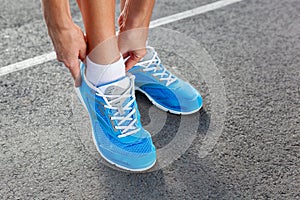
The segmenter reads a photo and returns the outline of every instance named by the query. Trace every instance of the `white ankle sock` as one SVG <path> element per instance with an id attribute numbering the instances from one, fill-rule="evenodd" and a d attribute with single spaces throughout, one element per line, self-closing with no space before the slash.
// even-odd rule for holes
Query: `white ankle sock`
<path id="1" fill-rule="evenodd" d="M 125 66 L 124 61 L 122 55 L 119 60 L 114 63 L 106 65 L 97 64 L 90 60 L 90 59 L 87 55 L 86 60 L 87 67 L 86 70 L 86 76 L 87 80 L 91 82 L 93 85 L 98 86 L 116 80 L 125 76 L 126 74 Z"/>

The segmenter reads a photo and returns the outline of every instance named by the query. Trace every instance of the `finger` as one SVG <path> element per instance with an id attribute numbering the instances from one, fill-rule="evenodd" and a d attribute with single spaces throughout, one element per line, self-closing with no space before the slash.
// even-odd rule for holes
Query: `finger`
<path id="1" fill-rule="evenodd" d="M 124 24 L 125 20 L 124 19 L 124 14 L 125 13 L 121 12 L 119 17 L 118 18 L 118 23 L 120 30 L 123 30 L 125 25 Z"/>
<path id="2" fill-rule="evenodd" d="M 130 56 L 129 53 L 130 52 L 125 52 L 127 53 L 122 54 L 123 59 L 125 59 Z"/>
<path id="3" fill-rule="evenodd" d="M 122 12 L 118 18 L 118 24 L 120 27 L 122 23 L 123 25 L 123 19 Z"/>
<path id="4" fill-rule="evenodd" d="M 130 69 L 135 65 L 145 56 L 147 51 L 145 50 L 147 49 L 139 49 L 141 50 L 137 50 L 129 53 L 130 56 L 126 62 L 125 61 L 126 70 L 129 70 Z"/>
<path id="5" fill-rule="evenodd" d="M 128 52 L 122 55 L 124 63 L 125 65 L 127 61 L 130 57 L 130 56 Z"/>
<path id="6" fill-rule="evenodd" d="M 86 47 L 83 47 L 83 48 L 79 50 L 79 58 L 83 63 L 86 57 Z"/>
<path id="7" fill-rule="evenodd" d="M 87 39 L 84 33 L 82 32 L 83 36 L 83 39 L 80 50 L 79 51 L 79 59 L 84 62 L 85 58 L 86 58 L 87 44 Z"/>
<path id="8" fill-rule="evenodd" d="M 81 84 L 81 80 L 80 67 L 80 63 L 78 59 L 77 59 L 73 61 L 72 61 L 69 66 L 66 67 L 68 67 L 71 74 L 74 80 L 75 86 L 75 87 L 79 87 Z"/>
<path id="9" fill-rule="evenodd" d="M 125 63 L 126 68 L 127 72 L 129 70 L 135 65 L 142 59 L 142 57 L 137 55 L 133 53 L 130 53 L 130 56 Z"/>

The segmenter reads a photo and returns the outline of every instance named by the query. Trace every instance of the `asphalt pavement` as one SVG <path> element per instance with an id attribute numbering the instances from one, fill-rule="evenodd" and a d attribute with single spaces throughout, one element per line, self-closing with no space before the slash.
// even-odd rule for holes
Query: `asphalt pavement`
<path id="1" fill-rule="evenodd" d="M 150 43 L 155 44 L 162 60 L 168 68 L 180 77 L 189 81 L 200 91 L 204 99 L 204 107 L 200 112 L 191 116 L 177 116 L 159 111 L 142 94 L 136 93 L 143 124 L 153 131 L 154 142 L 160 151 L 160 159 L 158 165 L 152 171 L 145 173 L 130 173 L 118 170 L 107 165 L 96 151 L 91 139 L 88 116 L 76 98 L 71 77 L 66 69 L 56 61 L 51 61 L 0 77 L 0 142 L 1 146 L 0 163 L 0 199 L 290 199 L 300 199 L 300 19 L 300 0 L 245 0 L 225 7 L 154 28 L 150 36 Z M 0 0 L 0 68 L 4 66 L 53 51 L 42 16 L 40 1 L 19 1 Z M 215 2 L 211 0 L 173 0 L 159 0 L 156 4 L 153 14 L 153 20 Z M 76 23 L 83 27 L 79 11 L 75 2 L 71 1 L 72 14 Z M 164 156 L 164 152 L 169 152 L 169 157 Z"/>

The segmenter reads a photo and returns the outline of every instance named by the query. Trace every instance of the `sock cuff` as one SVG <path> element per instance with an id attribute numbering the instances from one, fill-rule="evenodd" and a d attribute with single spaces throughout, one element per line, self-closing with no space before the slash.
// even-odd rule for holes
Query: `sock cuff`
<path id="1" fill-rule="evenodd" d="M 105 68 L 109 66 L 116 65 L 121 66 L 119 65 L 123 65 L 125 66 L 124 60 L 122 54 L 120 54 L 120 59 L 113 63 L 109 64 L 98 64 L 92 61 L 89 57 L 90 56 L 86 56 L 86 64 L 89 65 L 93 65 L 99 67 L 105 67 Z"/>
<path id="2" fill-rule="evenodd" d="M 86 77 L 93 85 L 98 86 L 103 84 L 109 82 L 116 80 L 122 77 L 126 76 L 125 64 L 122 55 L 120 55 L 120 59 L 113 63 L 105 65 L 94 63 L 87 55 L 86 60 L 87 69 L 86 72 Z"/>

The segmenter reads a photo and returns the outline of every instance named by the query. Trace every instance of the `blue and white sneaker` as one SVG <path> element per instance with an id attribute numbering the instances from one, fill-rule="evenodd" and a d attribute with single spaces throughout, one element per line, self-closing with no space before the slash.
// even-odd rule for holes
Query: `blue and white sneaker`
<path id="1" fill-rule="evenodd" d="M 116 81 L 97 87 L 93 86 L 85 77 L 85 65 L 81 64 L 82 83 L 80 87 L 75 89 L 79 98 L 88 112 L 92 126 L 94 142 L 99 152 L 104 159 L 110 163 L 122 169 L 133 171 L 143 171 L 151 168 L 156 163 L 156 152 L 155 147 L 152 142 L 151 135 L 141 126 L 140 117 L 135 97 L 134 88 L 134 75 L 129 75 Z"/>
<path id="2" fill-rule="evenodd" d="M 136 77 L 135 81 L 136 89 L 137 90 L 145 94 L 154 105 L 163 110 L 175 114 L 181 114 L 185 115 L 194 113 L 200 110 L 202 106 L 202 98 L 198 91 L 192 86 L 188 83 L 178 78 L 165 68 L 161 63 L 156 51 L 151 47 L 147 47 L 147 54 L 139 63 L 128 71 Z"/>

